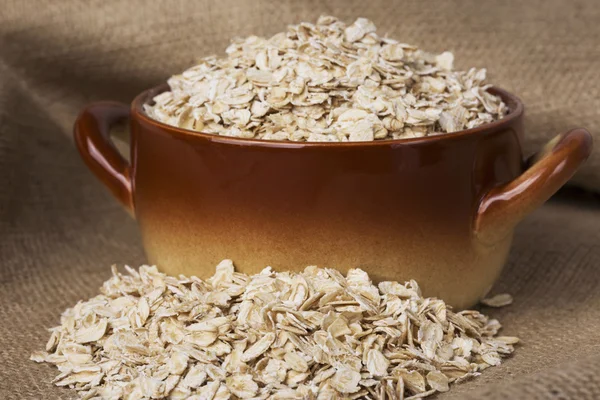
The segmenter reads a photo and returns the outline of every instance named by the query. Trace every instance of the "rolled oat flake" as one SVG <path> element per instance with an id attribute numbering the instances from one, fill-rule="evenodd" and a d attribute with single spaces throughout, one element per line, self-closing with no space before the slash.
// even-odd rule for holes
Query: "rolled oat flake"
<path id="1" fill-rule="evenodd" d="M 515 337 L 499 336 L 500 323 L 476 311 L 455 312 L 440 299 L 423 297 L 416 282 L 384 282 L 374 285 L 367 274 L 359 269 L 351 269 L 345 276 L 336 270 L 309 266 L 302 273 L 274 272 L 269 266 L 253 277 L 236 272 L 230 259 L 218 264 L 213 278 L 204 280 L 194 277 L 170 277 L 148 265 L 137 270 L 127 267 L 127 274 L 119 273 L 113 266 L 113 276 L 103 284 L 100 295 L 77 304 L 63 313 L 60 326 L 53 327 L 45 351 L 34 352 L 30 359 L 55 365 L 61 373 L 53 380 L 54 385 L 73 388 L 82 399 L 294 399 L 415 399 L 446 391 L 454 384 L 476 376 L 488 367 L 495 366 L 512 353 L 519 340 Z"/>
<path id="2" fill-rule="evenodd" d="M 338 142 L 401 139 L 451 133 L 475 127 L 502 118 L 508 110 L 500 98 L 488 92 L 485 69 L 453 70 L 453 53 L 430 54 L 412 45 L 377 35 L 375 24 L 364 18 L 359 18 L 350 26 L 333 17 L 323 15 L 316 24 L 305 23 L 289 26 L 287 31 L 268 38 L 253 36 L 233 41 L 222 58 L 212 56 L 203 58 L 194 66 L 168 80 L 169 89 L 153 98 L 154 103 L 145 105 L 145 111 L 152 118 L 170 125 L 206 133 L 241 138 L 309 142 Z"/>

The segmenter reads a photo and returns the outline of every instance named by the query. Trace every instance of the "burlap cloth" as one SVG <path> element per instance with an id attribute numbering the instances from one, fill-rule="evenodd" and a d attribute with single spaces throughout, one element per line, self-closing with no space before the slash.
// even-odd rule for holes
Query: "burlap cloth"
<path id="1" fill-rule="evenodd" d="M 73 147 L 69 134 L 76 112 L 88 101 L 103 99 L 129 101 L 137 93 L 190 64 L 195 57 L 223 49 L 232 35 L 273 34 L 289 23 L 316 19 L 320 13 L 334 14 L 348 20 L 363 15 L 375 21 L 381 31 L 435 51 L 454 50 L 458 66 L 487 66 L 493 82 L 520 95 L 527 105 L 528 151 L 534 150 L 552 134 L 578 125 L 587 127 L 599 139 L 600 126 L 600 11 L 594 0 L 582 1 L 380 1 L 324 2 L 260 1 L 141 1 L 38 1 L 6 0 L 0 6 L 0 399 L 72 398 L 72 392 L 51 387 L 50 381 L 57 370 L 27 361 L 30 351 L 41 348 L 47 339 L 46 328 L 56 325 L 60 312 L 80 299 L 92 296 L 108 276 L 111 263 L 138 265 L 145 260 L 136 225 L 84 167 Z M 519 336 L 524 341 L 513 357 L 501 366 L 486 371 L 480 378 L 457 386 L 440 398 L 545 399 L 600 399 L 600 201 L 591 193 L 573 189 L 559 195 L 519 226 L 510 260 L 495 291 L 508 291 L 516 297 L 513 307 L 486 311 L 503 321 L 506 334 Z M 598 148 L 573 183 L 600 192 L 600 153 Z"/>

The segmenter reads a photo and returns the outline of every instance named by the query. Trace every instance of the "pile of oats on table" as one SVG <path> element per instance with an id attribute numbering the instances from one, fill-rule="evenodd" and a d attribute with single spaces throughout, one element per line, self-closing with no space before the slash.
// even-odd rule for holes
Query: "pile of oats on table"
<path id="1" fill-rule="evenodd" d="M 449 385 L 479 375 L 481 370 L 497 365 L 514 350 L 517 338 L 498 335 L 500 323 L 476 311 L 453 312 L 442 300 L 423 297 L 416 282 L 382 282 L 374 287 L 365 271 L 352 268 L 345 277 L 336 270 L 307 267 L 302 273 L 274 272 L 269 268 L 254 276 L 236 273 L 230 259 L 219 264 L 213 277 L 205 281 L 195 277 L 171 277 L 161 273 L 154 267 L 143 266 L 138 271 L 128 268 L 126 276 L 113 269 L 113 276 L 101 287 L 102 294 L 65 311 L 60 326 L 53 328 L 46 350 L 34 353 L 31 359 L 56 365 L 61 373 L 53 382 L 57 385 L 73 388 L 85 399 L 279 399 L 414 399 L 449 390 Z"/>
<path id="2" fill-rule="evenodd" d="M 436 55 L 425 52 L 416 47 L 377 35 L 375 24 L 361 17 L 349 26 L 333 17 L 321 17 L 316 24 L 303 23 L 289 27 L 287 32 L 277 34 L 268 39 L 254 36 L 235 40 L 227 49 L 226 58 L 208 57 L 200 60 L 199 64 L 167 80 L 171 90 L 155 96 L 154 104 L 145 106 L 146 113 L 152 118 L 170 125 L 213 134 L 243 138 L 320 142 L 370 141 L 384 139 L 400 139 L 454 132 L 497 120 L 506 114 L 507 108 L 500 98 L 487 92 L 486 70 L 453 71 L 453 55 L 448 52 Z"/>

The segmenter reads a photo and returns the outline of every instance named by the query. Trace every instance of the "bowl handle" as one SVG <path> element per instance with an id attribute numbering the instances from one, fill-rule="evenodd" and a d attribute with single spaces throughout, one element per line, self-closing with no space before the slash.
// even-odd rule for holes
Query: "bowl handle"
<path id="1" fill-rule="evenodd" d="M 130 108 L 124 104 L 113 102 L 97 102 L 89 105 L 82 110 L 77 119 L 74 126 L 74 139 L 77 148 L 86 165 L 96 176 L 113 194 L 124 206 L 132 216 L 134 212 L 132 191 L 131 168 L 128 162 L 119 152 L 111 140 L 110 135 L 110 129 L 117 123 L 127 119 L 130 115 Z"/>
<path id="2" fill-rule="evenodd" d="M 480 202 L 474 225 L 475 233 L 480 240 L 487 244 L 493 244 L 506 237 L 523 218 L 545 202 L 572 177 L 579 167 L 590 155 L 592 147 L 592 138 L 589 132 L 581 128 L 577 128 L 556 136 L 545 145 L 542 150 L 535 154 L 527 161 L 528 169 L 515 179 L 505 184 L 493 188 L 484 195 Z"/>

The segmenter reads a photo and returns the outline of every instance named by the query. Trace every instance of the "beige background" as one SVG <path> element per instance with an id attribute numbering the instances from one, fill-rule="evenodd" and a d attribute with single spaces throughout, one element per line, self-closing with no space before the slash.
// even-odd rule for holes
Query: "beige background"
<path id="1" fill-rule="evenodd" d="M 0 399 L 71 398 L 71 392 L 52 388 L 49 382 L 57 371 L 27 361 L 30 352 L 43 346 L 48 336 L 45 329 L 57 323 L 60 312 L 81 298 L 92 297 L 108 275 L 110 263 L 138 265 L 144 258 L 135 224 L 83 166 L 71 143 L 70 130 L 77 111 L 88 101 L 106 99 L 129 101 L 137 93 L 190 64 L 195 57 L 223 50 L 232 35 L 273 34 L 289 23 L 316 19 L 320 13 L 334 14 L 349 21 L 358 16 L 370 17 L 385 33 L 435 51 L 453 50 L 459 66 L 487 66 L 491 80 L 521 96 L 527 105 L 528 151 L 532 151 L 554 133 L 576 126 L 586 126 L 600 142 L 600 11 L 595 0 L 579 1 L 347 1 L 159 1 L 32 1 L 6 0 L 0 7 Z M 488 311 L 504 323 L 506 334 L 520 336 L 524 342 L 511 360 L 438 398 L 511 398 L 600 399 L 600 202 L 596 196 L 574 189 L 561 194 L 526 220 L 518 229 L 511 259 L 495 291 L 509 291 L 516 297 L 513 307 Z M 600 191 L 600 146 L 573 183 Z"/>

